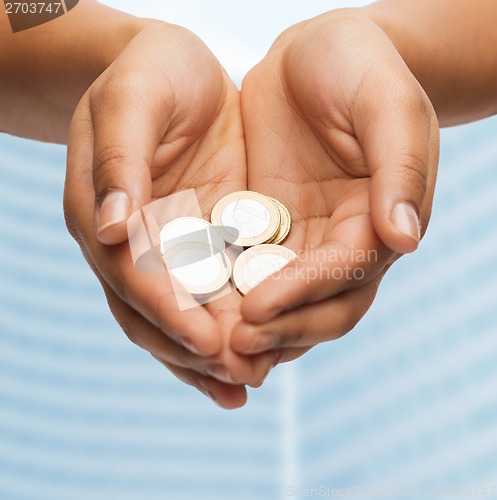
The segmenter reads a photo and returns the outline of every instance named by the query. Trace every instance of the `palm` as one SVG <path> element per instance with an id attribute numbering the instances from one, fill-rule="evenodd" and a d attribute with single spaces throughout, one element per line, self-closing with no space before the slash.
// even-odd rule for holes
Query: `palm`
<path id="1" fill-rule="evenodd" d="M 143 205 L 183 190 L 194 188 L 204 216 L 208 215 L 215 202 L 225 194 L 246 188 L 246 159 L 238 92 L 213 57 L 207 53 L 195 64 L 186 59 L 186 68 L 176 66 L 178 82 L 170 81 L 171 71 L 164 75 L 159 71 L 153 79 L 146 75 L 139 83 L 140 94 L 136 96 L 136 75 L 131 78 L 131 87 L 112 87 L 116 82 L 122 86 L 123 76 L 128 76 L 130 63 L 143 55 L 138 39 L 135 45 L 123 54 L 93 86 L 80 103 L 73 119 L 69 148 L 65 203 L 68 226 L 81 245 L 84 254 L 104 287 L 112 312 L 132 341 L 149 351 L 170 368 L 173 373 L 183 380 L 196 386 L 202 375 L 191 370 L 191 366 L 205 366 L 213 361 L 228 366 L 237 380 L 252 383 L 258 382 L 264 373 L 257 373 L 257 366 L 264 368 L 258 359 L 245 359 L 227 350 L 229 331 L 240 316 L 240 298 L 234 293 L 205 306 L 191 311 L 179 311 L 174 296 L 162 275 L 137 273 L 132 262 L 128 243 L 111 246 L 101 245 L 96 237 L 93 217 L 95 198 L 95 172 L 87 168 L 102 148 L 100 161 L 106 166 L 105 153 L 110 155 L 107 170 L 112 171 L 114 149 L 98 143 L 103 137 L 116 136 L 127 145 L 137 143 L 133 134 L 141 134 L 141 141 L 148 141 L 149 137 L 158 138 L 153 152 L 145 151 L 138 156 L 145 156 L 150 167 L 143 171 L 133 164 L 143 184 L 135 186 Z M 229 406 L 239 406 L 245 399 L 243 387 L 228 387 L 209 378 L 209 390 L 216 392 L 219 403 Z M 144 119 L 137 124 L 127 115 L 123 123 L 114 121 L 110 127 L 107 121 L 118 95 L 117 105 L 127 101 L 127 96 L 135 101 L 131 111 Z M 218 356 L 206 359 L 198 358 L 171 340 L 181 342 L 181 338 L 195 339 L 210 353 L 219 342 L 223 347 Z M 147 187 L 151 180 L 151 198 L 146 198 Z M 151 69 L 157 71 L 156 61 L 152 60 Z M 165 61 L 164 66 L 169 71 L 172 66 Z M 204 71 L 198 75 L 199 64 Z M 184 81 L 193 82 L 188 87 Z M 147 131 L 140 130 L 140 123 Z"/>
<path id="2" fill-rule="evenodd" d="M 292 230 L 286 244 L 297 251 L 315 249 L 324 244 L 335 242 L 349 247 L 374 249 L 385 254 L 386 250 L 375 234 L 369 214 L 369 197 L 370 179 L 366 168 L 364 155 L 356 138 L 340 123 L 331 124 L 335 129 L 333 142 L 320 135 L 315 117 L 299 106 L 299 97 L 307 94 L 307 89 L 302 88 L 302 94 L 289 96 L 281 82 L 281 76 L 275 69 L 275 62 L 269 57 L 254 70 L 243 90 L 243 110 L 246 127 L 249 174 L 249 188 L 266 193 L 279 199 L 288 206 L 292 215 Z M 346 145 L 351 152 L 348 156 L 341 154 Z"/>
<path id="3" fill-rule="evenodd" d="M 381 276 L 394 257 L 394 253 L 385 247 L 374 231 L 370 213 L 369 199 L 371 181 L 362 149 L 350 123 L 344 122 L 339 110 L 335 123 L 328 121 L 325 129 L 316 113 L 306 100 L 311 90 L 303 86 L 294 86 L 290 93 L 288 81 L 294 74 L 287 75 L 281 70 L 278 50 L 274 50 L 247 76 L 242 91 L 242 108 L 246 134 L 249 188 L 275 197 L 288 206 L 292 216 L 292 229 L 285 244 L 296 252 L 305 251 L 311 262 L 313 250 L 318 254 L 323 249 L 337 251 L 332 255 L 348 255 L 341 260 L 321 263 L 332 277 L 320 286 L 295 288 L 290 308 L 327 300 L 347 289 L 357 289 L 357 301 L 369 306 L 377 286 L 376 276 Z M 290 302 L 291 292 L 283 292 L 280 285 L 274 282 L 261 291 L 255 291 L 249 302 L 250 317 L 257 318 L 254 306 L 263 296 L 280 295 L 275 301 Z M 364 273 L 350 274 L 343 269 L 349 262 L 353 268 L 354 250 L 372 253 L 378 257 L 365 265 Z M 283 360 L 290 360 L 301 355 L 316 343 L 316 336 L 305 343 L 305 338 L 294 348 L 286 350 Z M 337 107 L 345 108 L 347 103 L 335 103 Z M 283 288 L 289 289 L 294 285 L 286 282 Z"/>
<path id="4" fill-rule="evenodd" d="M 181 124 L 181 128 L 189 129 L 193 125 L 202 122 L 209 124 L 208 128 L 204 131 L 175 157 L 171 158 L 167 157 L 170 146 L 167 140 L 167 134 L 158 148 L 152 165 L 153 183 L 153 199 L 160 199 L 170 194 L 190 189 L 194 189 L 204 217 L 208 219 L 212 208 L 217 201 L 228 193 L 247 189 L 247 172 L 245 154 L 245 147 L 239 102 L 239 94 L 232 82 L 227 79 L 223 82 L 225 90 L 219 89 L 222 100 L 212 116 L 195 116 L 188 112 L 185 117 L 187 122 Z M 219 324 L 222 332 L 224 348 L 219 357 L 220 361 L 229 368 L 233 376 L 239 380 L 253 380 L 253 364 L 258 360 L 243 358 L 233 353 L 228 349 L 230 333 L 233 327 L 240 319 L 240 311 L 241 297 L 236 293 L 230 293 L 215 301 L 206 303 L 203 307 Z M 194 109 L 198 109 L 202 114 L 206 108 L 192 103 Z"/>

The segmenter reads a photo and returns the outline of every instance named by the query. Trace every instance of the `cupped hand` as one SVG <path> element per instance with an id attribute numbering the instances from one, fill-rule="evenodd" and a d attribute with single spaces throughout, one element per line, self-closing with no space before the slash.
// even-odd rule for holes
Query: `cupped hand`
<path id="1" fill-rule="evenodd" d="M 80 102 L 73 118 L 68 145 L 68 165 L 64 204 L 68 228 L 80 245 L 87 260 L 102 284 L 114 316 L 132 341 L 148 351 L 180 379 L 204 392 L 225 408 L 241 407 L 247 398 L 244 383 L 258 385 L 274 362 L 276 353 L 269 353 L 250 358 L 238 355 L 229 349 L 229 336 L 234 324 L 240 320 L 240 299 L 235 292 L 206 306 L 180 311 L 169 279 L 166 274 L 148 274 L 137 271 L 133 265 L 127 240 L 126 221 L 131 214 L 152 201 L 182 190 L 194 188 L 204 215 L 208 214 L 215 202 L 225 194 L 246 188 L 247 179 L 245 149 L 238 92 L 210 51 L 195 35 L 179 27 L 160 23 L 146 28 L 131 41 L 115 61 L 93 84 Z"/>
<path id="2" fill-rule="evenodd" d="M 247 75 L 242 85 L 242 110 L 246 136 L 249 188 L 275 197 L 287 205 L 293 217 L 292 229 L 286 245 L 300 254 L 296 261 L 258 286 L 246 296 L 242 305 L 243 320 L 235 326 L 230 345 L 238 353 L 251 354 L 283 349 L 283 361 L 293 359 L 320 342 L 336 339 L 346 333 L 360 320 L 372 303 L 382 276 L 399 255 L 415 250 L 429 220 L 438 160 L 438 123 L 430 101 L 384 32 L 355 9 L 326 14 L 292 27 L 279 37 L 264 60 Z"/>

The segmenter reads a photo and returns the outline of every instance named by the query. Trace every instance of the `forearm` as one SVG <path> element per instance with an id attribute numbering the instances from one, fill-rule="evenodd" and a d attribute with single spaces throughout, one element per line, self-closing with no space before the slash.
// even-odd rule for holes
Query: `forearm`
<path id="1" fill-rule="evenodd" d="M 448 126 L 475 120 L 497 113 L 497 0 L 382 0 L 361 10 L 385 31 L 413 73 L 426 91 L 434 105 L 441 125 Z"/>
<path id="2" fill-rule="evenodd" d="M 16 135 L 46 141 L 64 143 L 71 118 L 76 105 L 88 87 L 110 64 L 133 37 L 143 28 L 154 21 L 142 20 L 104 6 L 92 0 L 83 0 L 77 7 L 68 13 L 46 24 L 13 34 L 4 10 L 0 15 L 0 130 Z"/>

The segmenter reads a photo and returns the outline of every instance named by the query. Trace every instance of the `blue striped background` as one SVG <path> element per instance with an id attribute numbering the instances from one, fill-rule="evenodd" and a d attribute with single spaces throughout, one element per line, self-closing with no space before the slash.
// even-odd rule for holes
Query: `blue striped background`
<path id="1" fill-rule="evenodd" d="M 497 121 L 495 117 L 485 121 L 443 131 L 440 171 L 432 221 L 419 251 L 402 259 L 391 270 L 385 279 L 373 308 L 353 333 L 308 355 L 299 366 L 298 401 L 300 487 L 304 489 L 320 486 L 339 487 L 358 485 L 382 488 L 386 491 L 414 487 L 422 494 L 425 487 L 436 487 L 437 497 L 449 486 L 497 485 Z"/>
<path id="2" fill-rule="evenodd" d="M 98 284 L 65 229 L 61 208 L 65 152 L 63 148 L 0 135 L 0 499 L 66 500 L 71 499 L 287 499 L 288 486 L 307 488 L 352 486 L 411 487 L 497 484 L 497 118 L 443 132 L 441 169 L 432 223 L 419 252 L 398 262 L 385 279 L 372 310 L 353 333 L 336 342 L 318 347 L 297 363 L 277 368 L 263 388 L 252 392 L 246 409 L 226 413 L 174 379 L 146 353 L 133 346 L 115 325 Z"/>

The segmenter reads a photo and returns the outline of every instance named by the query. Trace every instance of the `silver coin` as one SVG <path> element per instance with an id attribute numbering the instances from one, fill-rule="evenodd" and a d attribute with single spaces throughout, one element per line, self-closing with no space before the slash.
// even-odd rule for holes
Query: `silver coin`
<path id="1" fill-rule="evenodd" d="M 160 232 L 161 251 L 163 255 L 169 249 L 184 243 L 201 243 L 212 246 L 212 253 L 225 251 L 225 241 L 213 225 L 202 219 L 194 217 L 181 217 L 172 220 L 164 226 Z"/>
<path id="2" fill-rule="evenodd" d="M 225 241 L 210 223 L 202 219 L 194 217 L 181 217 L 172 220 L 161 229 L 160 233 L 161 251 L 167 269 L 184 287 L 194 297 L 201 298 L 218 292 L 226 285 L 231 276 L 231 263 L 224 251 L 225 247 Z"/>
<path id="3" fill-rule="evenodd" d="M 266 244 L 251 247 L 240 255 L 235 262 L 233 270 L 233 280 L 237 289 L 244 295 L 268 277 L 280 270 L 297 257 L 293 251 L 280 245 Z"/>
<path id="4" fill-rule="evenodd" d="M 231 276 L 231 262 L 224 252 L 214 251 L 211 245 L 200 242 L 187 242 L 167 248 L 163 255 L 168 271 L 180 282 L 189 293 L 195 297 L 199 298 L 208 296 L 218 292 L 227 284 Z"/>
<path id="5" fill-rule="evenodd" d="M 227 195 L 217 202 L 212 211 L 211 221 L 214 225 L 218 226 L 223 238 L 229 243 L 238 246 L 248 247 L 261 244 L 273 238 L 279 230 L 281 217 L 278 208 L 269 198 L 262 194 L 249 191 L 242 191 Z"/>

